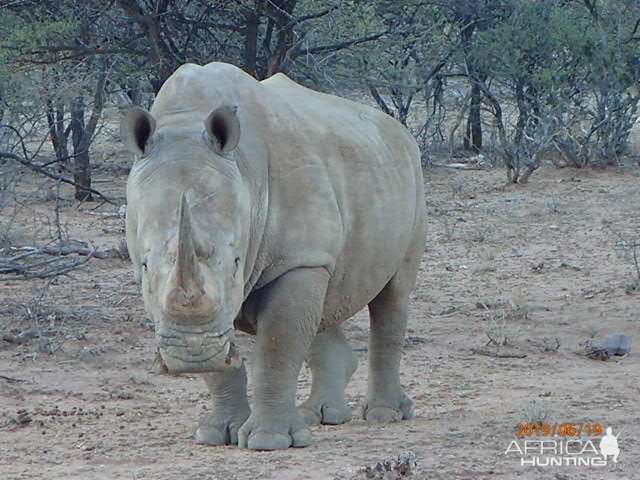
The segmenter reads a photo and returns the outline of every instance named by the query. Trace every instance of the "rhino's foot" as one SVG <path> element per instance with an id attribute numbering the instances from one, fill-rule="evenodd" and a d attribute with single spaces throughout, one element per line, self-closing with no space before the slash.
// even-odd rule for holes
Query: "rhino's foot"
<path id="1" fill-rule="evenodd" d="M 231 445 L 238 444 L 238 431 L 249 415 L 249 411 L 245 414 L 232 419 L 225 419 L 214 413 L 207 415 L 200 423 L 196 431 L 195 438 L 197 443 L 212 445 Z"/>
<path id="2" fill-rule="evenodd" d="M 323 424 L 328 425 L 337 425 L 349 422 L 352 417 L 352 412 L 350 407 L 344 402 L 341 403 L 325 401 L 315 401 L 312 399 L 308 399 L 298 407 L 298 411 L 307 425 Z"/>
<path id="3" fill-rule="evenodd" d="M 387 423 L 396 422 L 402 420 L 411 419 L 415 417 L 414 403 L 410 398 L 403 393 L 398 401 L 391 404 L 373 400 L 366 403 L 362 408 L 362 416 L 368 423 Z"/>
<path id="4" fill-rule="evenodd" d="M 255 450 L 273 450 L 286 449 L 290 447 L 305 447 L 311 444 L 312 438 L 310 430 L 299 416 L 295 415 L 291 418 L 280 418 L 267 415 L 257 415 L 252 413 L 247 421 L 243 424 L 238 433 L 239 446 Z"/>

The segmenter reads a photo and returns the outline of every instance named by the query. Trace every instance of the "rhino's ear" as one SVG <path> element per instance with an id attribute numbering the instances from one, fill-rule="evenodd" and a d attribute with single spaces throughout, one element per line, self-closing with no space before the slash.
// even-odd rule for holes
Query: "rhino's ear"
<path id="1" fill-rule="evenodd" d="M 223 106 L 212 111 L 205 120 L 205 127 L 209 138 L 218 153 L 224 154 L 234 149 L 238 144 L 240 137 L 240 124 L 237 115 L 237 106 Z"/>
<path id="2" fill-rule="evenodd" d="M 139 107 L 134 107 L 129 109 L 122 119 L 120 126 L 120 131 L 121 137 L 128 149 L 133 153 L 137 155 L 141 155 L 145 152 L 145 148 L 149 139 L 154 133 L 156 126 L 156 122 L 153 116 L 147 111 Z"/>

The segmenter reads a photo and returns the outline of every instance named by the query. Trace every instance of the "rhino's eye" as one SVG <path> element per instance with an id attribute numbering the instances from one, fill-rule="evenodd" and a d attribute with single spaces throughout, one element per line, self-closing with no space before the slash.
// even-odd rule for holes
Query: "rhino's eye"
<path id="1" fill-rule="evenodd" d="M 238 257 L 236 257 L 234 261 L 235 270 L 234 271 L 234 275 L 237 274 L 239 265 L 240 263 L 240 258 Z"/>
<path id="2" fill-rule="evenodd" d="M 143 261 L 141 265 L 143 270 L 144 271 L 146 272 L 148 268 L 146 261 Z"/>

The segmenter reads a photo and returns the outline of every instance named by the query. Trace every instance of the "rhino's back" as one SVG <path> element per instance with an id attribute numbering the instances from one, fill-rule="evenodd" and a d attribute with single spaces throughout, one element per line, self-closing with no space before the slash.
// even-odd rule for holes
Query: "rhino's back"
<path id="1" fill-rule="evenodd" d="M 418 146 L 409 132 L 395 120 L 378 110 L 338 97 L 309 90 L 279 74 L 261 83 L 265 91 L 265 103 L 272 116 L 269 123 L 273 137 L 279 141 L 270 143 L 272 188 L 276 193 L 276 200 L 271 208 L 297 212 L 287 215 L 287 231 L 303 232 L 299 235 L 288 234 L 278 239 L 278 255 L 288 255 L 284 252 L 324 250 L 334 261 L 325 310 L 326 322 L 340 321 L 352 315 L 369 302 L 399 269 L 408 252 L 422 239 L 423 186 Z"/>
<path id="2" fill-rule="evenodd" d="M 406 157 L 420 156 L 414 139 L 406 129 L 394 119 L 375 108 L 340 97 L 311 90 L 293 81 L 283 74 L 279 73 L 259 83 L 264 87 L 266 101 L 272 105 L 274 112 L 280 110 L 279 125 L 297 137 L 310 133 L 314 139 L 326 140 L 333 144 L 337 144 L 345 149 L 356 145 L 367 150 L 374 150 L 379 147 L 392 149 L 399 153 L 403 152 L 407 155 L 393 155 L 389 158 L 353 155 L 348 155 L 348 151 L 343 151 L 346 160 L 352 162 L 364 162 L 369 165 L 387 169 L 391 167 L 412 165 L 412 160 Z"/>

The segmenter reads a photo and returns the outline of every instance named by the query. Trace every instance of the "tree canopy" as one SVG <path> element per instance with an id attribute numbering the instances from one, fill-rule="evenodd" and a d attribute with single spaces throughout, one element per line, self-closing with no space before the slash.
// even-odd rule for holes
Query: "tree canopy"
<path id="1" fill-rule="evenodd" d="M 640 3 L 632 0 L 187 0 L 1 0 L 0 5 L 0 121 L 10 124 L 26 136 L 45 130 L 60 165 L 72 173 L 76 183 L 86 188 L 77 192 L 78 199 L 90 199 L 90 145 L 98 132 L 105 105 L 127 98 L 133 103 L 146 103 L 178 66 L 188 61 L 203 64 L 213 60 L 237 64 L 259 80 L 281 71 L 310 86 L 337 93 L 356 92 L 368 96 L 383 110 L 411 127 L 423 147 L 448 140 L 452 148 L 459 138 L 464 148 L 477 153 L 487 148 L 486 131 L 496 132 L 496 141 L 490 144 L 506 163 L 511 181 L 525 181 L 539 163 L 539 154 L 552 148 L 570 165 L 612 164 L 626 153 L 628 134 L 637 116 L 640 75 Z"/>

